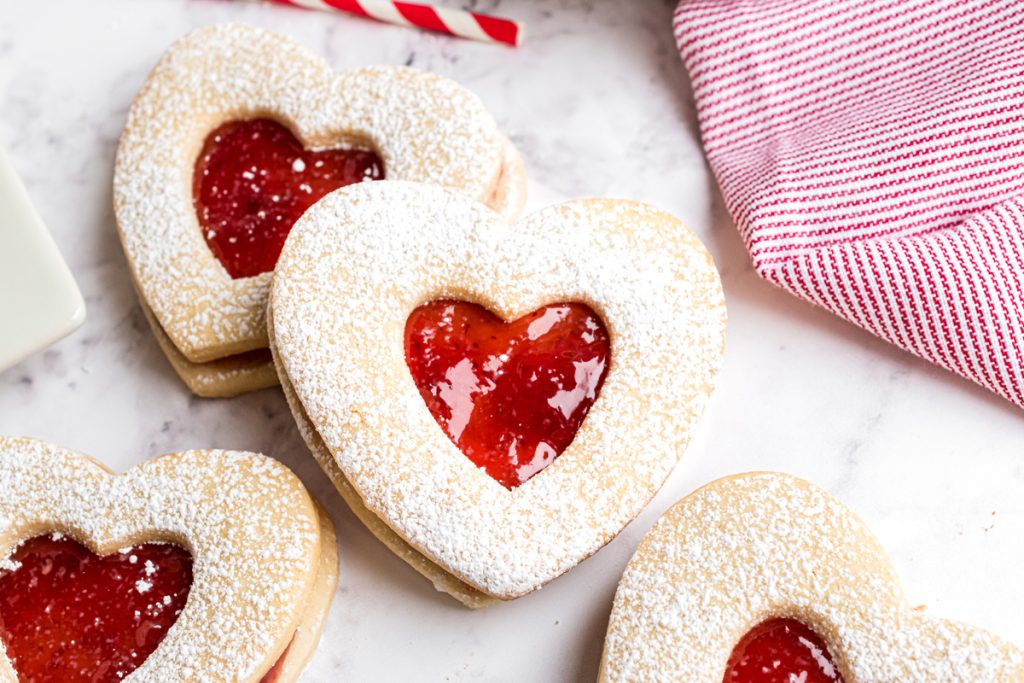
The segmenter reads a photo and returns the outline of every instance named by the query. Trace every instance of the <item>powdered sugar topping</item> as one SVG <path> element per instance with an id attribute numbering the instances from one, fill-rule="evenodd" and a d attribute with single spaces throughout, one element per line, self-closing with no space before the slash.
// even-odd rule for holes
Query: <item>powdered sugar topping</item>
<path id="1" fill-rule="evenodd" d="M 274 460 L 253 454 L 223 451 L 191 451 L 155 459 L 116 477 L 87 457 L 37 441 L 0 437 L 0 515 L 6 522 L 0 529 L 0 558 L 7 558 L 23 539 L 53 530 L 66 534 L 103 554 L 151 541 L 172 541 L 191 551 L 195 578 L 185 608 L 159 648 L 127 679 L 134 682 L 249 681 L 269 668 L 293 636 L 315 575 L 320 549 L 319 527 L 313 503 L 297 478 Z M 0 678 L 15 677 L 0 643 Z M 152 589 L 152 583 L 141 579 L 134 588 L 143 593 Z M 8 558 L 0 568 L 13 570 Z"/>
<path id="2" fill-rule="evenodd" d="M 732 649 L 751 627 L 773 617 L 792 617 L 806 623 L 825 639 L 840 669 L 848 683 L 891 683 L 897 681 L 994 683 L 1024 678 L 1024 652 L 988 633 L 962 624 L 931 618 L 906 606 L 898 580 L 884 552 L 865 525 L 836 499 L 806 482 L 782 474 L 760 473 L 721 479 L 688 496 L 665 514 L 645 538 L 627 568 L 616 595 L 602 666 L 602 681 L 721 681 Z"/>
<path id="3" fill-rule="evenodd" d="M 118 153 L 114 184 L 115 208 L 122 239 L 135 278 L 149 306 L 178 349 L 194 363 L 267 346 L 264 315 L 270 273 L 232 281 L 205 244 L 193 209 L 191 181 L 193 163 L 207 133 L 229 119 L 269 115 L 286 122 L 308 147 L 321 148 L 358 144 L 372 146 L 384 160 L 387 176 L 452 186 L 481 201 L 491 198 L 503 169 L 506 142 L 479 98 L 452 81 L 405 67 L 370 67 L 334 73 L 324 61 L 287 38 L 245 26 L 227 25 L 199 29 L 176 43 L 155 67 L 132 107 Z"/>
<path id="4" fill-rule="evenodd" d="M 384 181 L 341 189 L 325 198 L 298 222 L 280 259 L 274 283 L 271 306 L 278 357 L 306 412 L 344 473 L 372 511 L 417 549 L 462 580 L 494 596 L 508 598 L 533 590 L 591 554 L 618 533 L 650 499 L 678 460 L 707 401 L 722 353 L 725 315 L 718 275 L 701 243 L 674 218 L 640 203 L 605 200 L 577 201 L 540 212 L 511 227 L 485 208 L 444 189 L 408 183 Z M 419 304 L 442 297 L 478 302 L 508 320 L 555 301 L 580 301 L 602 316 L 611 336 L 613 361 L 601 394 L 571 445 L 553 464 L 511 493 L 477 468 L 444 436 L 423 402 L 405 364 L 402 336 L 407 315 Z"/>

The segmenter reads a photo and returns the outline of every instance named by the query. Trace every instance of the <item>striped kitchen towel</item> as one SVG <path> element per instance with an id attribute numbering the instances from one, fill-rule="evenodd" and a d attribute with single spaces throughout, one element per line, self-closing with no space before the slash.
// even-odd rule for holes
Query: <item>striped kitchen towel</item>
<path id="1" fill-rule="evenodd" d="M 692 80 L 706 155 L 759 274 L 769 281 L 856 324 L 886 340 L 980 384 L 1024 407 L 1024 0 L 682 0 L 675 14 L 675 37 Z"/>

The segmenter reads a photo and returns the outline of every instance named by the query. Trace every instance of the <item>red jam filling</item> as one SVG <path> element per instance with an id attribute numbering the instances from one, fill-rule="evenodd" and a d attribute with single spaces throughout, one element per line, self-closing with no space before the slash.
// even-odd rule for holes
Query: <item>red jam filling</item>
<path id="1" fill-rule="evenodd" d="M 722 683 L 842 683 L 842 678 L 824 641 L 811 629 L 797 620 L 785 618 L 767 620 L 756 626 L 741 639 L 732 652 Z"/>
<path id="2" fill-rule="evenodd" d="M 602 321 L 588 306 L 577 303 L 550 304 L 514 321 L 507 323 L 480 305 L 442 300 L 421 305 L 410 314 L 405 327 L 405 351 L 408 367 L 424 401 L 441 428 L 468 458 L 508 489 L 516 488 L 553 462 L 571 442 L 599 393 L 610 363 L 609 335 Z"/>
<path id="3" fill-rule="evenodd" d="M 10 558 L 17 568 L 0 570 L 0 638 L 22 683 L 115 683 L 134 671 L 158 647 L 184 607 L 192 584 L 192 558 L 187 551 L 173 544 L 148 543 L 100 557 L 72 539 L 56 535 L 32 538 L 17 548 Z"/>
<path id="4" fill-rule="evenodd" d="M 270 670 L 261 678 L 260 683 L 278 683 L 279 680 L 284 668 L 285 659 L 291 646 L 291 642 L 289 645 L 281 655 Z"/>
<path id="5" fill-rule="evenodd" d="M 249 277 L 273 270 L 291 227 L 306 210 L 326 194 L 345 185 L 384 178 L 383 162 L 373 151 L 362 149 L 307 150 L 287 127 L 270 118 L 227 122 L 209 134 L 196 161 L 193 182 L 194 205 L 207 245 L 233 278 Z"/>

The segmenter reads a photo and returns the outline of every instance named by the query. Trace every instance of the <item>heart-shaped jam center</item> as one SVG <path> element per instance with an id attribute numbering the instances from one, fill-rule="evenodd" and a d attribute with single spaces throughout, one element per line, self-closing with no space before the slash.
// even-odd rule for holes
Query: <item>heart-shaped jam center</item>
<path id="1" fill-rule="evenodd" d="M 273 270 L 291 227 L 309 207 L 329 192 L 345 185 L 384 178 L 383 163 L 376 153 L 367 149 L 333 149 L 318 151 L 308 151 L 286 126 L 270 118 L 227 122 L 209 134 L 196 161 L 193 178 L 193 199 L 199 222 L 208 246 L 233 279 L 249 277 Z"/>
<path id="2" fill-rule="evenodd" d="M 191 554 L 176 545 L 150 542 L 100 557 L 72 539 L 58 535 L 31 538 L 16 549 L 0 571 L 0 638 L 21 681 L 36 683 L 115 683 L 131 673 L 158 647 L 184 607 L 193 581 Z"/>
<path id="3" fill-rule="evenodd" d="M 420 393 L 438 424 L 467 457 L 508 489 L 516 488 L 554 461 L 571 442 L 599 393 L 610 363 L 609 335 L 602 321 L 588 306 L 577 303 L 550 304 L 514 321 L 506 322 L 481 306 L 463 302 L 440 300 L 421 305 L 410 314 L 405 327 L 405 349 L 407 364 Z"/>
<path id="4" fill-rule="evenodd" d="M 724 678 L 722 683 L 842 683 L 842 678 L 824 641 L 811 629 L 797 620 L 784 618 L 765 621 L 751 629 L 740 641 L 731 654 Z"/>

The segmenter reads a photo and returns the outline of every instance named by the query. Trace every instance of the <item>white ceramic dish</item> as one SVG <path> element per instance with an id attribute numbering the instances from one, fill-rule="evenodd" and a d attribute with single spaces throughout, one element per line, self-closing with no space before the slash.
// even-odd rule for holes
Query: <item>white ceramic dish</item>
<path id="1" fill-rule="evenodd" d="M 31 204 L 27 193 L 4 152 L 0 149 L 0 372 L 36 351 L 48 346 L 80 326 L 85 320 L 85 304 L 72 275 L 40 217 Z"/>

